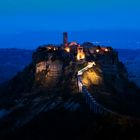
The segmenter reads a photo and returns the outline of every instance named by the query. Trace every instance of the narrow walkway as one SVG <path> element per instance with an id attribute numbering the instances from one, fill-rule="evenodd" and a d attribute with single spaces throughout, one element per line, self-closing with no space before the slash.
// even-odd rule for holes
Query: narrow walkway
<path id="1" fill-rule="evenodd" d="M 84 72 L 93 67 L 93 65 L 96 65 L 95 62 L 88 62 L 88 65 L 82 69 L 78 71 L 77 77 L 78 81 L 79 92 L 82 92 L 83 83 L 82 82 L 82 77 L 80 76 L 82 76 Z"/>
<path id="2" fill-rule="evenodd" d="M 88 88 L 84 85 L 83 85 L 82 81 L 82 77 L 81 77 L 85 71 L 86 71 L 91 68 L 95 65 L 96 65 L 95 62 L 89 62 L 87 66 L 82 69 L 78 71 L 77 78 L 78 82 L 79 92 L 83 93 L 85 97 L 86 103 L 87 104 L 89 105 L 91 111 L 95 113 L 101 114 L 105 114 L 105 115 L 107 114 L 119 117 L 124 118 L 124 117 L 128 119 L 137 119 L 130 116 L 128 116 L 122 115 L 118 113 L 106 108 L 102 105 L 98 103 L 87 89 Z"/>

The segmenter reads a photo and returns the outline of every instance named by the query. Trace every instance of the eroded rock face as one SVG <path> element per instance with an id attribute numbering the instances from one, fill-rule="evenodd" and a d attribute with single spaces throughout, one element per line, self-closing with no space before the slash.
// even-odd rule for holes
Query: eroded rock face
<path id="1" fill-rule="evenodd" d="M 57 60 L 54 61 L 49 65 L 47 74 L 45 78 L 45 84 L 47 85 L 51 85 L 52 86 L 57 84 L 62 73 L 62 69 L 63 63 L 61 61 Z"/>
<path id="2" fill-rule="evenodd" d="M 45 62 L 39 62 L 44 65 L 40 67 L 42 68 L 36 68 L 40 70 L 41 71 L 37 71 L 35 75 L 36 77 L 36 81 L 42 85 L 46 87 L 52 87 L 56 85 L 57 84 L 62 73 L 62 69 L 63 63 L 59 60 L 51 61 L 53 60 L 49 60 Z"/>
<path id="3" fill-rule="evenodd" d="M 84 85 L 88 87 L 92 85 L 101 85 L 102 83 L 102 79 L 103 81 L 102 76 L 99 70 L 95 68 L 95 69 L 92 68 L 87 71 L 85 72 L 84 73 L 82 77 L 82 81 Z"/>
<path id="4" fill-rule="evenodd" d="M 36 73 L 39 73 L 46 70 L 46 65 L 47 65 L 46 61 L 43 61 L 36 64 Z"/>

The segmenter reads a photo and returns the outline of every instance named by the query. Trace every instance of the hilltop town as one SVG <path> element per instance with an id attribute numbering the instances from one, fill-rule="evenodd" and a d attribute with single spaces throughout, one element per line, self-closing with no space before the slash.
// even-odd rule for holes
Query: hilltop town
<path id="1" fill-rule="evenodd" d="M 68 35 L 65 31 L 63 34 L 63 44 L 58 46 L 54 45 L 46 45 L 38 47 L 36 51 L 33 54 L 33 64 L 34 62 L 36 80 L 41 80 L 39 79 L 44 77 L 38 76 L 43 72 L 47 71 L 46 72 L 44 76 L 48 82 L 50 81 L 51 84 L 54 84 L 63 72 L 66 66 L 71 65 L 73 66 L 71 67 L 81 67 L 81 69 L 85 65 L 90 62 L 95 62 L 101 69 L 101 70 L 105 72 L 105 74 L 112 75 L 112 76 L 117 74 L 117 69 L 118 71 L 117 65 L 119 64 L 118 55 L 117 51 L 116 51 L 111 47 L 107 47 L 91 44 L 93 43 L 88 42 L 82 43 L 84 44 L 79 44 L 76 42 L 68 42 Z M 52 79 L 54 79 L 53 83 Z M 45 84 L 47 85 L 50 83 Z"/>
<path id="2" fill-rule="evenodd" d="M 75 129 L 79 128 L 79 136 L 82 137 L 79 123 L 85 130 L 85 126 L 91 126 L 87 133 L 92 133 L 93 126 L 91 124 L 95 125 L 94 129 L 99 128 L 99 129 L 93 131 L 99 135 L 102 130 L 108 133 L 113 123 L 114 128 L 113 131 L 119 127 L 123 128 L 124 126 L 131 130 L 136 125 L 135 122 L 140 115 L 140 111 L 138 109 L 140 106 L 139 101 L 140 97 L 139 92 L 139 88 L 133 83 L 129 81 L 127 71 L 123 63 L 120 62 L 118 52 L 113 48 L 108 46 L 96 45 L 90 42 L 85 42 L 82 44 L 75 42 L 68 42 L 68 35 L 65 31 L 63 34 L 63 43 L 59 45 L 49 44 L 40 46 L 33 52 L 31 64 L 26 67 L 23 71 L 18 73 L 15 77 L 5 84 L 0 90 L 0 107 L 6 109 L 6 116 L 1 123 L 0 132 L 1 130 L 0 136 L 10 138 L 10 135 L 5 135 L 9 133 L 16 138 L 20 138 L 14 132 L 18 131 L 23 135 L 27 128 L 31 128 L 36 124 L 43 124 L 46 122 L 48 124 L 42 127 L 35 126 L 36 130 L 41 129 L 43 133 L 46 130 L 51 132 L 48 135 L 42 134 L 45 138 L 49 137 L 52 138 L 53 131 L 49 127 L 58 127 L 57 134 L 62 133 L 60 127 L 62 124 L 62 131 L 67 132 L 64 128 L 68 128 L 68 132 L 73 128 L 73 137 L 75 134 Z M 109 122 L 109 129 L 106 130 L 106 121 Z M 130 127 L 129 121 L 133 122 Z M 3 127 L 8 123 L 8 127 Z M 87 122 L 86 120 L 90 120 L 92 122 Z M 120 129 L 119 136 L 122 133 Z M 35 132 L 33 128 L 31 132 Z M 62 119 L 66 117 L 66 120 Z M 81 120 L 78 120 L 80 116 Z M 116 138 L 119 135 L 115 135 Z M 23 136 L 23 138 L 27 136 Z"/>

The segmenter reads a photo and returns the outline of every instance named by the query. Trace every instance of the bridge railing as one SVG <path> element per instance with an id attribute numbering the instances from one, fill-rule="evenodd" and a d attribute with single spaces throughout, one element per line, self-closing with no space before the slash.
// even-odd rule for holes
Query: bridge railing
<path id="1" fill-rule="evenodd" d="M 122 117 L 120 118 L 124 117 L 128 119 L 135 119 L 129 116 L 127 116 L 121 115 L 117 113 L 112 111 L 113 110 L 108 109 L 102 105 L 97 102 L 94 98 L 89 92 L 86 87 L 87 86 L 83 86 L 82 89 L 82 93 L 84 94 L 86 102 L 86 104 L 88 104 L 90 108 L 90 111 L 95 113 L 98 114 L 111 115 L 119 117 Z"/>

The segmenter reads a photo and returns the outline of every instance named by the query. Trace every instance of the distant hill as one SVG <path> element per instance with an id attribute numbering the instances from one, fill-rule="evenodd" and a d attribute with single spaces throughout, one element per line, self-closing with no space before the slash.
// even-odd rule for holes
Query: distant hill
<path id="1" fill-rule="evenodd" d="M 31 62 L 32 54 L 33 51 L 29 50 L 15 49 L 0 49 L 0 83 L 1 83 L 10 79 L 14 76 L 16 75 L 16 73 L 22 70 L 23 70 L 23 68 Z"/>
<path id="2" fill-rule="evenodd" d="M 129 79 L 133 81 L 140 87 L 140 49 L 133 50 L 125 49 L 118 49 L 120 59 L 125 65 L 128 71 L 129 77 Z"/>

